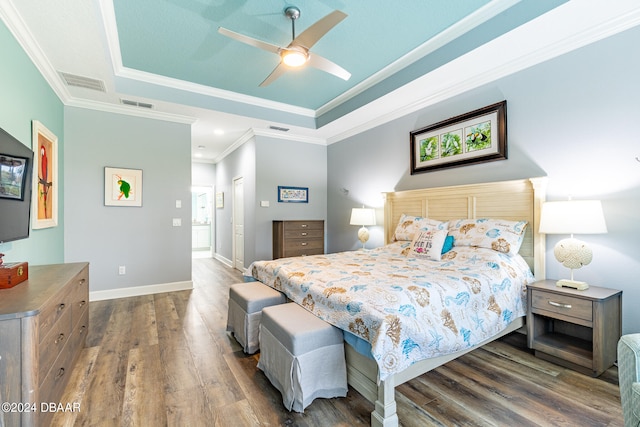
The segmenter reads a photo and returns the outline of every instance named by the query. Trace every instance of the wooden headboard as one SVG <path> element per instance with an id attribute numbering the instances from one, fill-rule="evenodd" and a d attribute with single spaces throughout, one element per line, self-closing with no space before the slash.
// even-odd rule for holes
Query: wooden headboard
<path id="1" fill-rule="evenodd" d="M 391 242 L 396 227 L 402 214 L 412 215 L 431 218 L 444 221 L 467 218 L 489 218 L 511 220 L 526 220 L 529 224 L 526 230 L 525 239 L 519 252 L 528 263 L 538 281 L 545 278 L 545 235 L 538 232 L 541 206 L 546 197 L 546 177 L 528 179 L 433 188 L 383 193 L 385 200 L 385 244 Z"/>

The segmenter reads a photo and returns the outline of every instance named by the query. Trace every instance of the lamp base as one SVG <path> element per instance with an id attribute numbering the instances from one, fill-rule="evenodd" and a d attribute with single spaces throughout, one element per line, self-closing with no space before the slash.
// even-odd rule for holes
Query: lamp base
<path id="1" fill-rule="evenodd" d="M 362 244 L 362 249 L 365 249 L 365 245 L 367 241 L 368 241 L 370 236 L 369 232 L 366 227 L 362 226 L 363 227 L 359 229 L 358 234 L 358 238 Z"/>
<path id="2" fill-rule="evenodd" d="M 585 290 L 589 288 L 589 285 L 585 282 L 566 279 L 561 279 L 556 282 L 557 287 L 566 287 L 573 288 L 577 290 Z"/>

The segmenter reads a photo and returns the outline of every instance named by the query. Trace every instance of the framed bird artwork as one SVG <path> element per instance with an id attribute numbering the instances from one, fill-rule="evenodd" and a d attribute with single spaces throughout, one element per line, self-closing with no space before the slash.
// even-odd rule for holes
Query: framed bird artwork
<path id="1" fill-rule="evenodd" d="M 109 167 L 105 167 L 105 183 L 104 202 L 105 206 L 117 206 L 142 207 L 142 170 L 138 169 L 130 169 Z"/>
<path id="2" fill-rule="evenodd" d="M 53 227 L 58 226 L 58 138 L 38 120 L 32 120 L 32 148 L 34 152 L 34 159 L 32 199 L 32 228 L 37 229 Z"/>

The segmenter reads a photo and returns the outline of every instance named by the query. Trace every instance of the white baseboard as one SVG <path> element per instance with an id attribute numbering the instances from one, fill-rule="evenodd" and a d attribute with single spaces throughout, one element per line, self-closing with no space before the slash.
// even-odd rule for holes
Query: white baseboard
<path id="1" fill-rule="evenodd" d="M 90 292 L 89 297 L 90 301 L 97 301 L 145 295 L 186 290 L 193 289 L 193 281 L 184 281 L 182 282 L 176 282 L 161 284 L 150 285 L 116 289 Z"/>
<path id="2" fill-rule="evenodd" d="M 214 253 L 214 258 L 221 262 L 227 266 L 231 268 L 233 268 L 233 261 L 226 258 L 216 253 L 215 255 Z"/>

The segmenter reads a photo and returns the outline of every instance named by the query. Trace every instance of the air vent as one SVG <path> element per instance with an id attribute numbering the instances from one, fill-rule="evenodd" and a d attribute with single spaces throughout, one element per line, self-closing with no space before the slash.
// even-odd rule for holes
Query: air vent
<path id="1" fill-rule="evenodd" d="M 270 129 L 279 131 L 286 132 L 290 130 L 289 128 L 280 127 L 272 125 L 269 126 Z"/>
<path id="2" fill-rule="evenodd" d="M 153 108 L 153 104 L 124 99 L 121 99 L 121 103 L 125 105 L 133 106 L 143 108 L 151 109 Z"/>
<path id="3" fill-rule="evenodd" d="M 83 88 L 105 92 L 106 92 L 105 83 L 101 80 L 85 77 L 63 72 L 60 72 L 60 74 L 63 79 L 68 86 L 78 87 Z"/>

